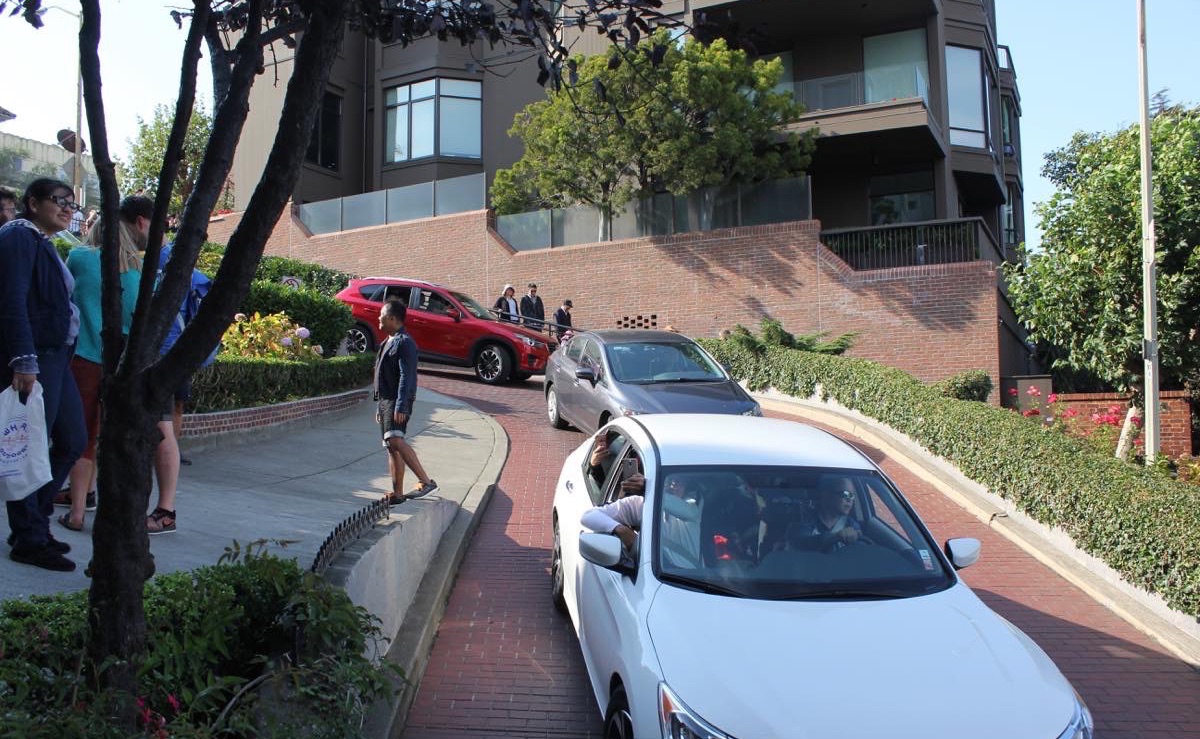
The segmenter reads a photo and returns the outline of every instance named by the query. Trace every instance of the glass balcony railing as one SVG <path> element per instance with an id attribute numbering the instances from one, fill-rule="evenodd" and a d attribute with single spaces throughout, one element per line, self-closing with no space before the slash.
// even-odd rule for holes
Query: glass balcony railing
<path id="1" fill-rule="evenodd" d="M 908 98 L 921 98 L 928 107 L 929 99 L 927 75 L 920 65 L 910 64 L 875 68 L 864 72 L 854 72 L 796 81 L 793 86 L 795 98 L 810 112 L 835 109 Z"/>
<path id="2" fill-rule="evenodd" d="M 307 203 L 299 206 L 299 217 L 313 235 L 317 235 L 435 216 L 483 209 L 486 205 L 485 175 L 480 173 L 329 200 Z"/>

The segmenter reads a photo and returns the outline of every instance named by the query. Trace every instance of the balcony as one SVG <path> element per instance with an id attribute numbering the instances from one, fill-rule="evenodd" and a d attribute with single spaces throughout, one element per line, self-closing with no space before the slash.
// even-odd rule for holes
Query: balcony
<path id="1" fill-rule="evenodd" d="M 804 105 L 807 113 L 832 110 L 876 103 L 885 103 L 920 98 L 928 108 L 929 102 L 928 82 L 924 71 L 916 64 L 885 67 L 864 72 L 854 72 L 793 82 L 793 91 L 796 101 Z"/>
<path id="2" fill-rule="evenodd" d="M 1004 261 L 1004 256 L 983 220 L 979 218 L 931 221 L 864 228 L 827 230 L 821 232 L 821 242 L 855 270 L 870 270 L 988 260 L 997 265 Z"/>

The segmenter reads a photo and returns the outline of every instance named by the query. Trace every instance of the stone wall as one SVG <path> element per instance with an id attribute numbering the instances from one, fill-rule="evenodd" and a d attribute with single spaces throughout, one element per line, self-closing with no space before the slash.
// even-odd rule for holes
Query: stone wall
<path id="1" fill-rule="evenodd" d="M 491 227 L 486 210 L 311 237 L 296 217 L 284 214 L 266 246 L 266 253 L 311 261 L 356 274 L 421 278 L 461 289 L 489 307 L 507 282 L 523 293 L 526 282 L 537 282 L 549 316 L 565 297 L 574 300 L 574 324 L 589 328 L 672 325 L 689 336 L 713 337 L 739 323 L 755 330 L 763 316 L 777 319 L 792 333 L 828 332 L 832 336 L 851 331 L 860 334 L 850 354 L 900 368 L 930 382 L 964 370 L 984 369 L 998 387 L 1000 375 L 1023 372 L 1026 368 L 1002 368 L 996 268 L 988 261 L 856 272 L 819 242 L 819 223 L 811 221 L 700 232 L 522 252 L 513 251 Z M 209 240 L 224 242 L 237 224 L 237 213 L 210 222 Z"/>
<path id="2" fill-rule="evenodd" d="M 1188 393 L 1184 391 L 1160 391 L 1160 444 L 1162 453 L 1171 458 L 1193 453 L 1191 408 Z M 1122 417 L 1128 408 L 1129 399 L 1127 395 L 1116 393 L 1059 393 L 1057 396 L 1058 404 L 1065 408 L 1074 408 L 1083 416 L 1090 417 L 1092 413 L 1103 412 L 1115 405 L 1120 405 Z"/>

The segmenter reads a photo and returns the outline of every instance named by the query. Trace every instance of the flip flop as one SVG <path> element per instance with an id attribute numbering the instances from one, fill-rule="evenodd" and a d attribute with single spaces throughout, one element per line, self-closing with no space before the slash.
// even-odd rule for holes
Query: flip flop
<path id="1" fill-rule="evenodd" d="M 84 523 L 75 524 L 70 521 L 69 513 L 65 513 L 58 517 L 58 523 L 72 531 L 81 532 L 84 530 Z"/>

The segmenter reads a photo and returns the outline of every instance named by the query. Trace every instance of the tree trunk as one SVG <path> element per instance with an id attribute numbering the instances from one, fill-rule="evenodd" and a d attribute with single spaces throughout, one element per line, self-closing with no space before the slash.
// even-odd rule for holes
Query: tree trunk
<path id="1" fill-rule="evenodd" d="M 1120 433 L 1115 455 L 1118 459 L 1128 460 L 1136 430 L 1134 423 L 1134 418 L 1141 419 L 1141 412 L 1139 408 L 1131 404 L 1128 410 Z"/>
<path id="2" fill-rule="evenodd" d="M 155 572 L 146 530 L 146 514 L 151 488 L 151 473 L 155 450 L 162 436 L 156 425 L 157 417 L 146 409 L 147 399 L 139 376 L 130 381 L 124 378 L 108 383 L 103 391 L 104 424 L 98 449 L 98 495 L 101 501 L 93 523 L 93 556 L 89 568 L 92 579 L 89 596 L 90 655 L 94 666 L 109 662 L 101 682 L 119 693 L 114 709 L 121 725 L 135 730 L 136 714 L 132 698 L 137 696 L 136 675 L 147 636 L 142 597 L 145 582 Z"/>

